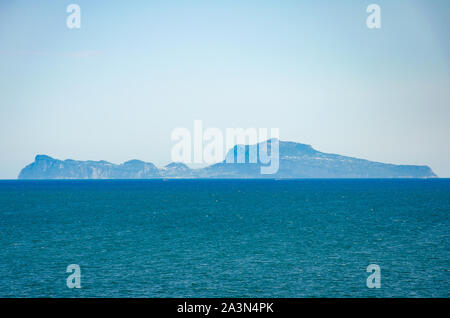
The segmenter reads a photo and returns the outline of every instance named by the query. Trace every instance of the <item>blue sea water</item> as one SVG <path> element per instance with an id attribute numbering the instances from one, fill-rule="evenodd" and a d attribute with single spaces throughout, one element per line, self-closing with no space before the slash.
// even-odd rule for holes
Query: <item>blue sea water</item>
<path id="1" fill-rule="evenodd" d="M 0 297 L 450 297 L 450 179 L 412 180 L 381 180 L 213 180 L 63 181 L 0 181 Z M 78 264 L 81 269 L 81 289 L 69 289 L 66 285 L 68 264 Z M 381 269 L 381 289 L 369 289 L 366 285 L 368 264 L 378 264 Z"/>

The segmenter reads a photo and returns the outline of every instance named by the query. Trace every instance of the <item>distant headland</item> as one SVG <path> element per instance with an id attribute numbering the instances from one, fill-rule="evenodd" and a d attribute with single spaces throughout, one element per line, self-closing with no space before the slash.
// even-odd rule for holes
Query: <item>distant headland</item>
<path id="1" fill-rule="evenodd" d="M 427 166 L 386 164 L 372 161 L 334 154 L 323 153 L 314 149 L 309 145 L 293 142 L 279 141 L 279 168 L 276 174 L 266 175 L 260 173 L 260 166 L 263 165 L 258 158 L 257 163 L 228 163 L 224 161 L 199 169 L 192 169 L 182 163 L 171 163 L 161 168 L 157 168 L 154 164 L 138 160 L 131 160 L 121 164 L 115 164 L 105 161 L 94 161 L 58 160 L 46 155 L 36 155 L 35 161 L 21 170 L 18 179 L 146 179 L 169 178 L 234 178 L 238 179 L 259 178 L 383 178 L 432 178 L 438 176 Z M 228 152 L 227 156 L 234 156 L 239 151 L 245 151 L 247 160 L 251 147 L 258 147 L 265 142 L 270 149 L 270 140 L 254 145 L 237 145 Z"/>

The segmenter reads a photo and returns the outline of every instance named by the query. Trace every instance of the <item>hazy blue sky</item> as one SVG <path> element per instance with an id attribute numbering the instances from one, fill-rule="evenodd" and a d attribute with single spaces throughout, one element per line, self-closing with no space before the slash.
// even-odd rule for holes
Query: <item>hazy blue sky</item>
<path id="1" fill-rule="evenodd" d="M 151 161 L 160 166 L 170 162 L 171 132 L 176 127 L 192 128 L 194 119 L 201 119 L 206 127 L 279 127 L 281 139 L 307 143 L 319 150 L 384 162 L 408 164 L 428 164 L 441 177 L 450 177 L 450 47 L 449 42 L 450 0 L 335 1 L 225 0 L 203 1 L 124 1 L 61 0 L 57 1 L 0 1 L 0 178 L 16 178 L 21 168 L 34 160 L 36 153 L 47 154 L 61 159 L 98 160 L 102 159 L 118 163 L 134 158 Z M 382 28 L 378 30 L 366 28 L 366 7 L 372 3 L 380 4 L 382 11 Z M 68 29 L 66 8 L 71 2 L 81 6 L 81 29 Z"/>

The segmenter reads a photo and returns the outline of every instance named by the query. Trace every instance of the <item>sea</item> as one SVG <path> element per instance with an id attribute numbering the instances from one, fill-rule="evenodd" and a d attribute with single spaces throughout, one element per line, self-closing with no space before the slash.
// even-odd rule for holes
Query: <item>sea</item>
<path id="1" fill-rule="evenodd" d="M 319 179 L 279 180 L 172 180 L 72 180 L 32 181 L 10 180 L 0 181 L 0 297 L 273 297 L 277 298 L 332 297 L 450 297 L 450 179 Z"/>

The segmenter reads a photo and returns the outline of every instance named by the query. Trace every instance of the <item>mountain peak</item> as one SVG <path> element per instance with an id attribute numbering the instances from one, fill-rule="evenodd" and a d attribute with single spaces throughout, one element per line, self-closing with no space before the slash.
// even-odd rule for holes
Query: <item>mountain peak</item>
<path id="1" fill-rule="evenodd" d="M 125 165 L 141 165 L 145 164 L 145 162 L 140 160 L 134 159 L 127 161 L 122 164 Z"/>
<path id="2" fill-rule="evenodd" d="M 168 164 L 163 168 L 170 169 L 190 169 L 187 165 L 181 162 L 172 162 Z"/>
<path id="3" fill-rule="evenodd" d="M 55 159 L 47 155 L 41 154 L 37 154 L 35 157 L 35 161 L 51 160 L 55 160 Z"/>

